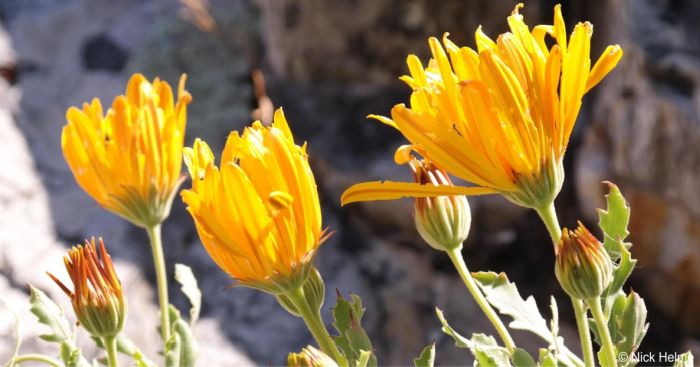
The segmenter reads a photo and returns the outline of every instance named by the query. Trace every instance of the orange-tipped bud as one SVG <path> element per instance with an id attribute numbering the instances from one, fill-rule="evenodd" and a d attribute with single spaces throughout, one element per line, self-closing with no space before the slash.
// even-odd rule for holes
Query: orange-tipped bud
<path id="1" fill-rule="evenodd" d="M 563 289 L 573 298 L 585 300 L 600 296 L 612 282 L 613 264 L 605 248 L 588 230 L 580 221 L 576 230 L 570 231 L 564 228 L 561 239 L 556 249 L 556 255 L 555 274 Z"/>
<path id="2" fill-rule="evenodd" d="M 84 246 L 78 245 L 73 247 L 64 258 L 65 265 L 73 286 L 74 290 L 72 291 L 53 275 L 48 274 L 66 294 L 70 297 L 74 311 L 79 322 L 91 335 L 98 337 L 114 337 L 122 330 L 127 312 L 126 300 L 122 290 L 121 283 L 116 274 L 110 256 L 106 251 L 103 241 L 99 238 L 99 250 L 95 244 L 95 238 L 90 241 L 86 241 Z"/>
<path id="3" fill-rule="evenodd" d="M 466 196 L 460 195 L 450 196 L 420 197 L 415 199 L 414 219 L 418 231 L 423 239 L 432 247 L 438 250 L 447 251 L 460 247 L 469 234 L 471 219 L 470 208 Z M 412 158 L 409 164 L 414 174 L 414 181 L 422 185 L 453 186 L 447 174 L 428 161 Z"/>

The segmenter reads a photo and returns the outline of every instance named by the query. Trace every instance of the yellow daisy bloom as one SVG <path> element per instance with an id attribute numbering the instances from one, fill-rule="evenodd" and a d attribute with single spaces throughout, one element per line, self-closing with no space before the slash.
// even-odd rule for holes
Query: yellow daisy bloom
<path id="1" fill-rule="evenodd" d="M 307 279 L 312 259 L 317 249 L 326 238 L 322 229 L 320 205 L 315 180 L 309 165 L 305 146 L 296 146 L 282 109 L 275 112 L 272 126 L 267 127 L 257 120 L 240 135 L 234 131 L 228 138 L 218 168 L 208 145 L 197 138 L 192 148 L 186 148 L 184 154 L 186 164 L 193 182 L 191 190 L 183 190 L 182 196 L 194 220 L 202 243 L 216 264 L 243 285 L 254 287 L 275 294 L 281 294 L 293 287 L 300 286 Z"/>
<path id="2" fill-rule="evenodd" d="M 477 50 L 457 46 L 444 35 L 442 44 L 434 37 L 429 39 L 432 58 L 425 69 L 415 54 L 407 58 L 410 75 L 401 77 L 413 90 L 409 108 L 403 104 L 396 105 L 391 112 L 392 119 L 380 116 L 370 116 L 399 130 L 411 144 L 397 150 L 396 161 L 400 164 L 408 163 L 409 151 L 415 151 L 449 173 L 477 185 L 458 189 L 451 187 L 389 182 L 363 183 L 349 188 L 343 195 L 342 204 L 358 201 L 392 199 L 404 196 L 433 196 L 438 195 L 499 193 L 515 203 L 526 207 L 537 208 L 550 204 L 561 189 L 563 178 L 562 160 L 581 105 L 582 97 L 616 66 L 622 55 L 620 46 L 609 46 L 591 69 L 590 41 L 594 26 L 587 22 L 577 24 L 568 40 L 560 6 L 554 6 L 554 25 L 539 25 L 530 30 L 518 10 L 524 5 L 518 4 L 508 19 L 510 31 L 501 35 L 494 41 L 478 29 L 476 33 Z M 554 44 L 548 48 L 545 36 L 554 38 Z"/>
<path id="3" fill-rule="evenodd" d="M 182 180 L 181 170 L 187 107 L 192 98 L 185 88 L 186 74 L 179 80 L 177 101 L 174 101 L 173 91 L 168 83 L 157 78 L 151 84 L 142 74 L 134 74 L 129 80 L 125 95 L 117 96 L 105 114 L 100 100 L 96 98 L 89 104 L 84 103 L 82 110 L 75 107 L 69 108 L 66 115 L 67 123 L 62 132 L 62 148 L 64 156 L 78 184 L 96 201 L 104 208 L 123 217 L 139 226 L 147 227 L 159 224 L 169 213 L 172 200 Z"/>

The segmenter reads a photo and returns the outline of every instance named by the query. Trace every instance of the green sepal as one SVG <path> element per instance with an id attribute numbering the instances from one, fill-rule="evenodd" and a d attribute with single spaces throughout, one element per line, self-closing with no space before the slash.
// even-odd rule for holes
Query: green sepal
<path id="1" fill-rule="evenodd" d="M 181 290 L 188 299 L 191 305 L 189 313 L 190 320 L 189 321 L 190 325 L 193 325 L 198 320 L 201 309 L 202 294 L 200 289 L 199 289 L 197 280 L 190 267 L 183 264 L 175 264 L 175 279 L 181 286 Z"/>
<path id="2" fill-rule="evenodd" d="M 689 351 L 679 356 L 679 358 L 675 361 L 674 362 L 674 367 L 693 367 L 694 365 L 694 358 L 691 352 Z"/>
<path id="3" fill-rule="evenodd" d="M 436 314 L 442 325 L 442 331 L 453 338 L 457 347 L 469 349 L 475 358 L 479 366 L 488 367 L 496 367 L 511 366 L 509 359 L 509 353 L 504 347 L 500 347 L 492 336 L 488 336 L 484 334 L 473 334 L 471 339 L 468 339 L 457 332 L 449 325 L 445 318 L 443 313 L 440 309 L 436 308 Z"/>
<path id="4" fill-rule="evenodd" d="M 373 351 L 370 339 L 361 324 L 362 317 L 365 311 L 359 296 L 351 294 L 351 301 L 346 299 L 337 291 L 337 298 L 335 306 L 333 308 L 333 315 L 334 319 L 333 326 L 338 331 L 338 335 L 332 337 L 336 344 L 348 361 L 349 365 L 356 365 L 362 356 L 362 351 Z M 376 357 L 372 352 L 366 365 L 370 367 L 375 367 L 377 363 Z"/>
<path id="5" fill-rule="evenodd" d="M 325 300 L 325 285 L 321 276 L 317 269 L 315 267 L 311 267 L 308 276 L 303 285 L 303 290 L 305 298 L 313 310 L 316 311 L 320 310 Z M 301 317 L 295 306 L 286 294 L 277 294 L 275 296 L 281 306 L 291 314 L 298 317 Z"/>
<path id="6" fill-rule="evenodd" d="M 435 340 L 423 349 L 419 356 L 413 359 L 414 367 L 433 367 L 435 360 Z"/>

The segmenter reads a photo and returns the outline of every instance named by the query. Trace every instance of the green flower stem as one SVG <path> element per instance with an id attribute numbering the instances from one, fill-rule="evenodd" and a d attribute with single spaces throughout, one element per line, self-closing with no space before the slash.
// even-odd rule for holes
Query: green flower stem
<path id="1" fill-rule="evenodd" d="M 112 337 L 107 337 L 103 338 L 103 342 L 107 355 L 107 363 L 108 367 L 118 367 L 117 356 L 117 340 L 116 336 Z"/>
<path id="2" fill-rule="evenodd" d="M 306 298 L 302 287 L 299 287 L 285 295 L 295 306 L 296 310 L 305 322 L 309 330 L 312 334 L 319 345 L 322 351 L 334 359 L 339 366 L 344 367 L 348 366 L 347 361 L 337 347 L 335 343 L 329 334 L 324 324 L 319 310 L 314 310 L 308 302 Z"/>
<path id="3" fill-rule="evenodd" d="M 535 209 L 545 225 L 550 235 L 554 245 L 555 247 L 561 238 L 562 233 L 557 216 L 555 207 L 553 202 L 540 208 Z"/>
<path id="4" fill-rule="evenodd" d="M 574 309 L 578 328 L 582 351 L 584 359 L 585 367 L 594 367 L 595 363 L 591 340 L 590 337 L 590 332 L 588 324 L 587 311 L 586 304 L 582 301 L 577 299 L 571 298 L 572 304 Z"/>
<path id="5" fill-rule="evenodd" d="M 498 315 L 491 306 L 486 299 L 479 288 L 468 269 L 461 253 L 461 246 L 455 249 L 446 251 L 463 281 L 470 292 L 473 298 L 490 321 L 500 336 L 510 354 L 512 354 L 516 347 L 514 342 L 507 329 L 500 319 Z"/>
<path id="6" fill-rule="evenodd" d="M 571 298 L 576 318 L 584 361 L 586 367 L 594 366 L 594 356 L 592 346 L 591 336 L 588 325 L 587 314 L 585 306 L 582 301 Z M 547 205 L 535 209 L 545 225 L 553 242 L 555 249 L 562 235 L 561 229 L 553 201 Z"/>
<path id="7" fill-rule="evenodd" d="M 24 362 L 39 362 L 54 367 L 62 367 L 62 364 L 58 361 L 52 358 L 43 355 L 37 354 L 27 354 L 25 355 L 20 355 L 16 356 L 10 361 L 9 366 L 13 366 L 15 364 L 20 364 Z"/>
<path id="8" fill-rule="evenodd" d="M 171 332 L 170 329 L 169 310 L 168 289 L 166 268 L 162 246 L 161 233 L 161 225 L 157 224 L 146 228 L 150 241 L 156 274 L 161 318 L 161 334 L 164 345 L 169 340 Z"/>
<path id="9" fill-rule="evenodd" d="M 599 332 L 602 340 L 602 346 L 608 353 L 602 353 L 603 360 L 600 361 L 603 367 L 616 367 L 617 365 L 615 353 L 615 349 L 608 327 L 607 319 L 605 317 L 601 305 L 601 301 L 600 297 L 596 297 L 587 301 Z"/>

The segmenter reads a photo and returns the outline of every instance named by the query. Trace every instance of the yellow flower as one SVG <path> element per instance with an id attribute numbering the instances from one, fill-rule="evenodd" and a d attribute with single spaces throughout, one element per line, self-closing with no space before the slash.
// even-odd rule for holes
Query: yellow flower
<path id="1" fill-rule="evenodd" d="M 176 102 L 169 84 L 156 78 L 151 84 L 142 74 L 135 74 L 130 78 L 125 94 L 115 98 L 110 109 L 104 114 L 100 100 L 96 98 L 90 104 L 84 103 L 82 110 L 75 107 L 69 108 L 66 115 L 67 123 L 62 132 L 62 147 L 65 158 L 80 186 L 104 208 L 123 217 L 139 226 L 146 227 L 161 223 L 169 213 L 172 200 L 182 180 L 181 169 L 187 107 L 192 97 L 185 89 L 185 74 L 180 78 Z"/>
<path id="2" fill-rule="evenodd" d="M 309 165 L 305 146 L 297 146 L 281 109 L 275 112 L 273 126 L 267 127 L 256 121 L 240 135 L 234 131 L 228 138 L 218 168 L 215 163 L 213 154 L 206 143 L 197 138 L 193 147 L 184 149 L 185 161 L 193 182 L 191 190 L 183 190 L 182 196 L 195 222 L 202 243 L 217 265 L 242 284 L 278 294 L 301 285 L 308 277 L 311 261 L 317 249 L 325 239 L 321 221 L 320 205 L 314 177 Z"/>
<path id="3" fill-rule="evenodd" d="M 602 80 L 616 65 L 623 53 L 619 46 L 609 46 L 591 69 L 590 43 L 593 27 L 589 22 L 576 24 L 568 42 L 560 6 L 554 7 L 554 25 L 539 25 L 530 30 L 518 11 L 524 5 L 518 4 L 508 19 L 510 32 L 502 34 L 494 42 L 479 29 L 476 33 L 477 52 L 470 48 L 457 46 L 444 35 L 442 44 L 434 37 L 429 40 L 432 57 L 426 69 L 414 54 L 406 59 L 411 75 L 400 78 L 413 89 L 409 108 L 401 103 L 391 110 L 392 118 L 370 116 L 399 130 L 411 144 L 397 150 L 396 161 L 400 164 L 407 163 L 407 151 L 415 151 L 452 174 L 477 186 L 460 189 L 414 184 L 387 182 L 362 183 L 347 190 L 342 199 L 344 204 L 356 201 L 393 199 L 404 196 L 429 196 L 460 193 L 470 195 L 490 193 L 499 193 L 519 205 L 535 208 L 550 203 L 560 190 L 563 179 L 562 160 L 581 105 L 582 96 Z M 554 45 L 548 47 L 545 38 L 549 34 L 554 40 Z"/>
<path id="4" fill-rule="evenodd" d="M 52 274 L 48 274 L 66 294 L 70 297 L 74 311 L 80 323 L 91 335 L 99 337 L 114 337 L 122 330 L 126 316 L 126 303 L 120 282 L 115 271 L 110 257 L 101 238 L 99 240 L 99 250 L 97 250 L 94 237 L 89 243 L 86 239 L 84 246 L 74 246 L 64 258 L 66 269 L 73 284 L 74 291 L 70 291 L 65 285 Z"/>

